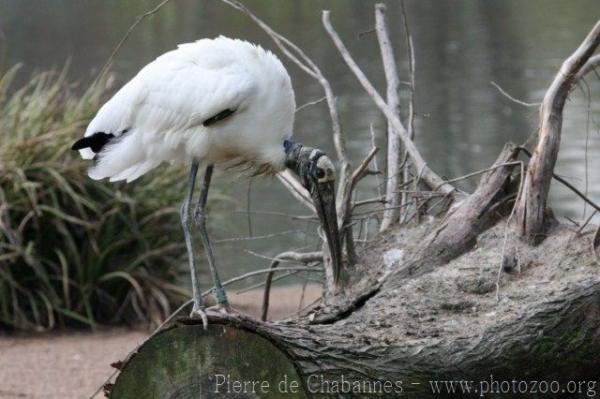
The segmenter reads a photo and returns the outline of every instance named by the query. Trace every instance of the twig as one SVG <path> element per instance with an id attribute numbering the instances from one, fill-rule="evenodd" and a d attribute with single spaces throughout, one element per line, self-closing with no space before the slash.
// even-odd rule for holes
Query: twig
<path id="1" fill-rule="evenodd" d="M 317 216 L 313 215 L 292 215 L 287 213 L 271 211 L 261 211 L 233 210 L 232 213 L 242 213 L 244 214 L 249 213 L 259 215 L 263 215 L 278 216 L 285 217 L 298 220 L 313 221 L 318 221 Z"/>
<path id="2" fill-rule="evenodd" d="M 574 192 L 574 193 L 591 206 L 597 211 L 600 211 L 600 205 L 598 205 L 590 199 L 570 183 L 555 173 L 552 173 L 552 177 L 561 183 Z M 520 150 L 524 152 L 527 156 L 532 157 L 531 152 L 527 149 L 523 147 L 519 147 Z"/>
<path id="3" fill-rule="evenodd" d="M 249 177 L 248 181 L 247 192 L 247 201 L 246 203 L 247 217 L 248 233 L 251 238 L 253 236 L 252 223 L 251 212 L 250 214 L 251 208 L 251 201 L 252 183 L 253 179 Z"/>
<path id="4" fill-rule="evenodd" d="M 251 291 L 255 290 L 264 286 L 266 282 L 262 281 L 252 285 L 245 287 L 239 289 L 235 291 L 235 294 L 242 294 Z M 273 282 L 275 282 L 284 279 L 288 277 L 297 275 L 300 271 L 289 271 L 291 272 L 284 273 L 280 275 L 273 278 Z"/>
<path id="5" fill-rule="evenodd" d="M 353 202 L 352 207 L 355 208 L 357 207 L 375 203 L 379 203 L 386 204 L 385 198 L 381 197 L 374 197 L 376 198 L 371 198 L 359 201 L 357 201 Z"/>
<path id="6" fill-rule="evenodd" d="M 279 180 L 294 196 L 297 199 L 306 207 L 314 213 L 316 213 L 312 200 L 309 193 L 292 173 L 292 172 L 286 169 L 286 170 L 277 174 L 277 177 Z"/>
<path id="7" fill-rule="evenodd" d="M 349 189 L 346 196 L 344 200 L 346 205 L 345 204 L 346 213 L 343 217 L 341 222 L 341 230 L 345 230 L 344 229 L 351 215 L 352 205 L 352 194 L 358 181 L 363 177 L 368 166 L 377 153 L 379 149 L 376 147 L 374 147 L 353 172 L 349 181 Z"/>
<path id="8" fill-rule="evenodd" d="M 580 70 L 575 77 L 575 80 L 578 81 L 582 79 L 587 74 L 591 71 L 595 71 L 596 67 L 600 66 L 600 53 L 589 58 L 588 60 L 583 66 Z"/>
<path id="9" fill-rule="evenodd" d="M 262 274 L 270 273 L 273 271 L 270 267 L 269 269 L 261 269 L 249 272 L 239 276 L 233 278 L 226 281 L 221 284 L 224 286 L 232 284 L 245 279 L 251 277 Z M 287 267 L 282 267 L 277 269 L 277 271 L 300 271 L 319 272 L 323 270 L 313 267 L 299 266 L 291 266 Z M 202 294 L 205 295 L 209 293 L 213 290 L 212 288 Z"/>
<path id="10" fill-rule="evenodd" d="M 455 193 L 456 189 L 451 185 L 446 183 L 434 172 L 427 166 L 422 156 L 410 138 L 407 132 L 399 118 L 387 104 L 358 66 L 350 54 L 337 33 L 333 28 L 330 21 L 330 11 L 324 10 L 322 14 L 322 22 L 325 28 L 344 60 L 361 84 L 367 93 L 392 124 L 395 130 L 399 132 L 404 145 L 416 168 L 423 171 L 423 178 L 430 187 L 439 187 L 440 191 L 446 193 Z"/>
<path id="11" fill-rule="evenodd" d="M 301 262 L 306 264 L 306 263 L 323 260 L 323 256 L 322 252 L 299 253 L 293 252 L 285 252 L 276 256 L 272 261 L 265 282 L 265 288 L 263 296 L 263 300 L 261 318 L 262 321 L 266 321 L 268 314 L 270 291 L 275 270 L 279 265 L 282 260 Z"/>
<path id="12" fill-rule="evenodd" d="M 496 83 L 496 82 L 492 81 L 490 83 L 504 96 L 513 102 L 528 107 L 536 107 L 541 105 L 541 103 L 531 103 L 520 100 L 512 96 L 508 93 L 500 86 Z"/>
<path id="13" fill-rule="evenodd" d="M 586 124 L 586 137 L 585 141 L 584 162 L 584 167 L 585 187 L 584 192 L 586 196 L 588 195 L 589 181 L 589 161 L 588 156 L 590 133 L 590 125 L 591 103 L 591 91 L 590 87 L 586 82 L 587 92 L 587 101 Z M 583 217 L 585 217 L 587 209 L 587 203 L 584 203 L 583 212 Z M 586 81 L 582 79 L 581 81 Z"/>
<path id="14" fill-rule="evenodd" d="M 409 115 L 407 127 L 407 132 L 410 140 L 414 140 L 415 135 L 414 122 L 415 113 L 414 109 L 415 81 L 416 60 L 412 38 L 408 24 L 408 18 L 405 5 L 404 0 L 400 2 L 403 20 L 409 64 Z M 402 181 L 406 181 L 410 180 L 410 166 L 408 162 L 408 154 L 405 150 L 402 163 L 400 167 L 402 171 Z M 407 207 L 401 214 L 402 216 L 399 221 L 402 223 L 406 220 L 409 211 Z M 401 196 L 401 204 L 408 203 L 408 196 L 404 192 Z"/>
<path id="15" fill-rule="evenodd" d="M 212 240 L 213 243 L 220 243 L 233 242 L 242 241 L 257 240 L 271 238 L 288 234 L 299 233 L 304 233 L 304 231 L 296 229 L 294 230 L 287 230 L 280 232 L 263 235 L 259 236 L 237 237 L 222 239 L 216 240 Z"/>
<path id="16" fill-rule="evenodd" d="M 157 6 L 150 10 L 138 16 L 135 21 L 128 29 L 117 45 L 113 50 L 105 63 L 101 69 L 94 83 L 96 83 L 102 80 L 109 68 L 112 63 L 113 59 L 135 29 L 139 23 L 140 23 L 146 18 L 156 13 L 165 5 L 172 0 L 162 0 Z"/>
<path id="17" fill-rule="evenodd" d="M 306 108 L 320 103 L 326 100 L 327 99 L 325 96 L 321 98 L 310 102 L 308 102 L 296 108 L 295 112 L 297 113 L 302 110 Z"/>
<path id="18" fill-rule="evenodd" d="M 496 169 L 500 167 L 517 165 L 522 163 L 519 161 L 512 161 L 491 166 L 491 167 L 473 172 L 459 177 L 447 180 L 445 181 L 449 183 L 454 182 L 455 182 L 467 179 L 487 172 Z"/>
<path id="19" fill-rule="evenodd" d="M 593 218 L 597 213 L 599 211 L 595 210 L 594 210 L 581 226 L 579 228 L 576 233 L 576 235 L 580 235 L 585 227 L 586 227 Z"/>
<path id="20" fill-rule="evenodd" d="M 375 132 L 373 128 L 373 124 L 371 122 L 370 126 L 371 146 L 373 148 L 377 147 L 376 142 Z M 382 197 L 381 184 L 379 176 L 376 176 L 376 178 L 377 192 L 379 197 Z M 379 170 L 377 159 L 377 157 L 373 157 L 373 163 L 375 170 Z"/>

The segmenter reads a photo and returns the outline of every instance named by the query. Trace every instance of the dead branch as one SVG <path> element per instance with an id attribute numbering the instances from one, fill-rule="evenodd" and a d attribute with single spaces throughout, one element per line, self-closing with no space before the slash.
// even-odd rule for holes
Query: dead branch
<path id="1" fill-rule="evenodd" d="M 230 242 L 245 241 L 249 241 L 266 239 L 280 236 L 289 234 L 302 233 L 306 233 L 302 230 L 295 229 L 293 230 L 287 230 L 279 232 L 273 233 L 257 236 L 251 235 L 243 237 L 235 237 L 220 239 L 210 240 L 215 244 L 225 243 Z"/>
<path id="2" fill-rule="evenodd" d="M 600 21 L 598 21 L 579 47 L 570 57 L 565 60 L 545 95 L 540 111 L 540 128 L 538 142 L 528 166 L 523 189 L 516 202 L 516 216 L 513 222 L 513 226 L 517 234 L 528 242 L 533 244 L 540 243 L 545 230 L 547 198 L 560 144 L 563 108 L 571 88 L 577 83 L 578 74 L 589 59 L 600 43 Z"/>
<path id="3" fill-rule="evenodd" d="M 353 207 L 352 204 L 352 196 L 355 190 L 357 184 L 368 172 L 368 166 L 374 158 L 379 149 L 375 146 L 353 172 L 349 180 L 348 189 L 344 198 L 344 213 L 339 224 L 341 233 L 345 241 L 347 252 L 349 265 L 355 265 L 357 257 L 355 250 L 352 225 L 349 223 L 352 216 Z"/>
<path id="4" fill-rule="evenodd" d="M 408 19 L 404 0 L 401 0 L 400 4 L 401 8 L 407 48 L 407 56 L 409 63 L 409 111 L 407 127 L 407 132 L 410 139 L 414 140 L 415 135 L 414 122 L 415 115 L 414 106 L 415 84 L 415 75 L 416 61 L 412 37 L 408 24 Z M 405 182 L 410 180 L 410 165 L 408 161 L 408 154 L 405 150 L 400 168 L 402 169 L 402 181 Z M 409 202 L 409 198 L 406 193 L 402 193 L 401 198 L 401 204 L 403 205 Z M 405 222 L 409 214 L 409 210 L 407 207 L 403 212 L 400 222 Z"/>
<path id="5" fill-rule="evenodd" d="M 579 81 L 583 79 L 588 73 L 594 70 L 595 70 L 595 68 L 600 66 L 600 53 L 589 58 L 587 62 L 581 68 L 577 74 L 574 79 L 575 81 Z"/>
<path id="6" fill-rule="evenodd" d="M 265 282 L 265 287 L 263 296 L 263 300 L 261 318 L 262 321 L 266 321 L 268 316 L 268 312 L 271 286 L 273 281 L 273 275 L 276 269 L 282 260 L 299 262 L 306 264 L 312 262 L 323 261 L 323 252 L 318 252 L 300 253 L 294 252 L 283 252 L 274 258 L 269 268 L 270 270 L 267 275 Z"/>
<path id="7" fill-rule="evenodd" d="M 327 99 L 325 96 L 322 97 L 316 100 L 308 102 L 296 108 L 295 112 L 297 113 L 302 110 L 311 106 L 313 106 L 319 104 Z"/>
<path id="8" fill-rule="evenodd" d="M 594 202 L 587 196 L 566 180 L 558 175 L 552 172 L 552 177 L 561 183 L 572 191 L 578 196 L 585 202 L 591 206 L 597 211 L 600 211 L 600 206 Z M 524 147 L 519 147 L 520 150 L 524 152 L 527 156 L 532 157 L 532 153 Z"/>
<path id="9" fill-rule="evenodd" d="M 371 123 L 369 128 L 371 140 L 371 147 L 373 148 L 377 146 L 376 141 L 375 132 L 373 128 L 373 124 Z M 376 176 L 376 185 L 378 196 L 379 197 L 383 197 L 382 190 L 381 191 L 382 184 L 380 181 L 379 176 Z M 374 157 L 373 160 L 373 165 L 375 169 L 375 170 L 379 171 L 380 170 L 378 165 L 377 158 L 378 157 Z"/>
<path id="10" fill-rule="evenodd" d="M 352 207 L 352 197 L 351 193 L 355 190 L 357 184 L 366 174 L 367 168 L 369 164 L 373 159 L 379 150 L 379 148 L 373 147 L 367 156 L 363 159 L 359 165 L 354 171 L 351 176 L 349 185 L 350 189 L 345 199 L 344 200 L 346 204 L 345 206 L 346 212 L 342 220 L 341 229 L 343 230 L 350 218 L 352 213 L 351 211 Z"/>
<path id="11" fill-rule="evenodd" d="M 386 10 L 386 6 L 382 3 L 375 4 L 375 28 L 380 49 L 383 66 L 387 84 L 387 90 L 386 99 L 388 105 L 397 116 L 400 112 L 400 105 L 399 90 L 400 86 L 395 58 L 388 31 L 385 14 Z M 397 206 L 400 202 L 400 195 L 397 191 L 400 174 L 400 165 L 401 143 L 400 134 L 393 127 L 389 120 L 387 130 L 387 170 L 386 191 L 386 202 L 391 206 L 383 214 L 380 229 L 382 231 L 388 228 L 399 219 L 399 212 Z"/>
<path id="12" fill-rule="evenodd" d="M 150 10 L 138 16 L 134 22 L 128 29 L 117 45 L 113 50 L 109 56 L 107 60 L 101 69 L 95 81 L 96 83 L 101 81 L 107 72 L 114 58 L 118 52 L 138 25 L 140 23 L 146 18 L 156 13 L 171 0 L 162 0 L 157 6 Z"/>
<path id="13" fill-rule="evenodd" d="M 439 187 L 440 191 L 447 194 L 454 195 L 457 190 L 451 185 L 445 182 L 432 170 L 428 166 L 420 153 L 410 138 L 405 128 L 399 118 L 383 99 L 356 63 L 341 40 L 339 36 L 332 26 L 330 20 L 330 11 L 324 10 L 322 16 L 322 22 L 325 28 L 344 60 L 361 84 L 367 93 L 390 122 L 396 131 L 399 132 L 401 139 L 416 169 L 422 171 L 423 180 L 431 187 Z"/>
<path id="14" fill-rule="evenodd" d="M 531 103 L 520 100 L 514 97 L 507 92 L 499 85 L 496 82 L 492 81 L 490 83 L 505 97 L 511 101 L 517 104 L 522 105 L 526 107 L 534 107 L 539 106 L 542 104 L 540 103 Z"/>
<path id="15" fill-rule="evenodd" d="M 512 168 L 520 162 L 513 162 L 518 152 L 518 148 L 512 144 L 507 144 L 492 167 L 482 177 L 476 190 L 456 208 L 449 213 L 439 227 L 429 236 L 426 248 L 428 254 L 425 256 L 432 256 L 447 261 L 463 253 L 471 248 L 478 234 L 489 226 L 491 216 L 488 211 L 505 192 Z"/>
<path id="16" fill-rule="evenodd" d="M 286 170 L 277 174 L 277 177 L 279 180 L 297 200 L 314 213 L 316 213 L 312 200 L 309 193 L 292 173 L 292 172 L 286 169 Z"/>

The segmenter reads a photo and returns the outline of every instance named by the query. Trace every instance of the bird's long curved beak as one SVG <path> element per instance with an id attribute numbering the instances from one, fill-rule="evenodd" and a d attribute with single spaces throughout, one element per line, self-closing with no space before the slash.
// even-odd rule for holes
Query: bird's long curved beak
<path id="1" fill-rule="evenodd" d="M 332 263 L 334 284 L 337 286 L 342 273 L 342 248 L 338 228 L 335 197 L 335 169 L 330 159 L 321 151 L 286 139 L 283 144 L 286 156 L 285 165 L 297 174 L 302 184 L 310 193 L 327 240 Z"/>
<path id="2" fill-rule="evenodd" d="M 341 251 L 342 249 L 339 235 L 335 199 L 335 194 L 334 181 L 327 181 L 329 182 L 317 183 L 311 192 L 311 195 L 327 240 L 333 267 L 334 280 L 337 284 L 341 273 L 341 262 L 342 258 Z"/>

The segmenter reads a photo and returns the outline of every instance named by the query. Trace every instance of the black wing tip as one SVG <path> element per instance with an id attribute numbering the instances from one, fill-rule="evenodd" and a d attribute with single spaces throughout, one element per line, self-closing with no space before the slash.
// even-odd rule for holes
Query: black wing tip
<path id="1" fill-rule="evenodd" d="M 90 147 L 89 146 L 87 143 L 85 136 L 84 138 L 78 140 L 71 146 L 71 150 L 75 151 L 80 150 L 86 148 Z"/>
<path id="2" fill-rule="evenodd" d="M 71 147 L 72 150 L 79 150 L 87 148 L 90 148 L 94 153 L 98 153 L 111 139 L 115 137 L 112 133 L 97 132 L 89 136 L 84 137 L 75 142 Z"/>

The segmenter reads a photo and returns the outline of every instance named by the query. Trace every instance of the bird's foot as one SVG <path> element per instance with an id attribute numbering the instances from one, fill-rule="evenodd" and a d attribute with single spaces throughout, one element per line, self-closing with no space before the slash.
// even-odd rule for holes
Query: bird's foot
<path id="1" fill-rule="evenodd" d="M 215 305 L 208 308 L 207 310 L 217 313 L 229 315 L 233 315 L 241 313 L 235 309 L 228 303 L 220 303 Z"/>
<path id="2" fill-rule="evenodd" d="M 202 321 L 203 326 L 204 330 L 206 330 L 208 325 L 208 320 L 206 312 L 206 309 L 202 306 L 197 306 L 195 303 L 190 314 L 190 318 L 195 319 L 201 319 Z"/>

